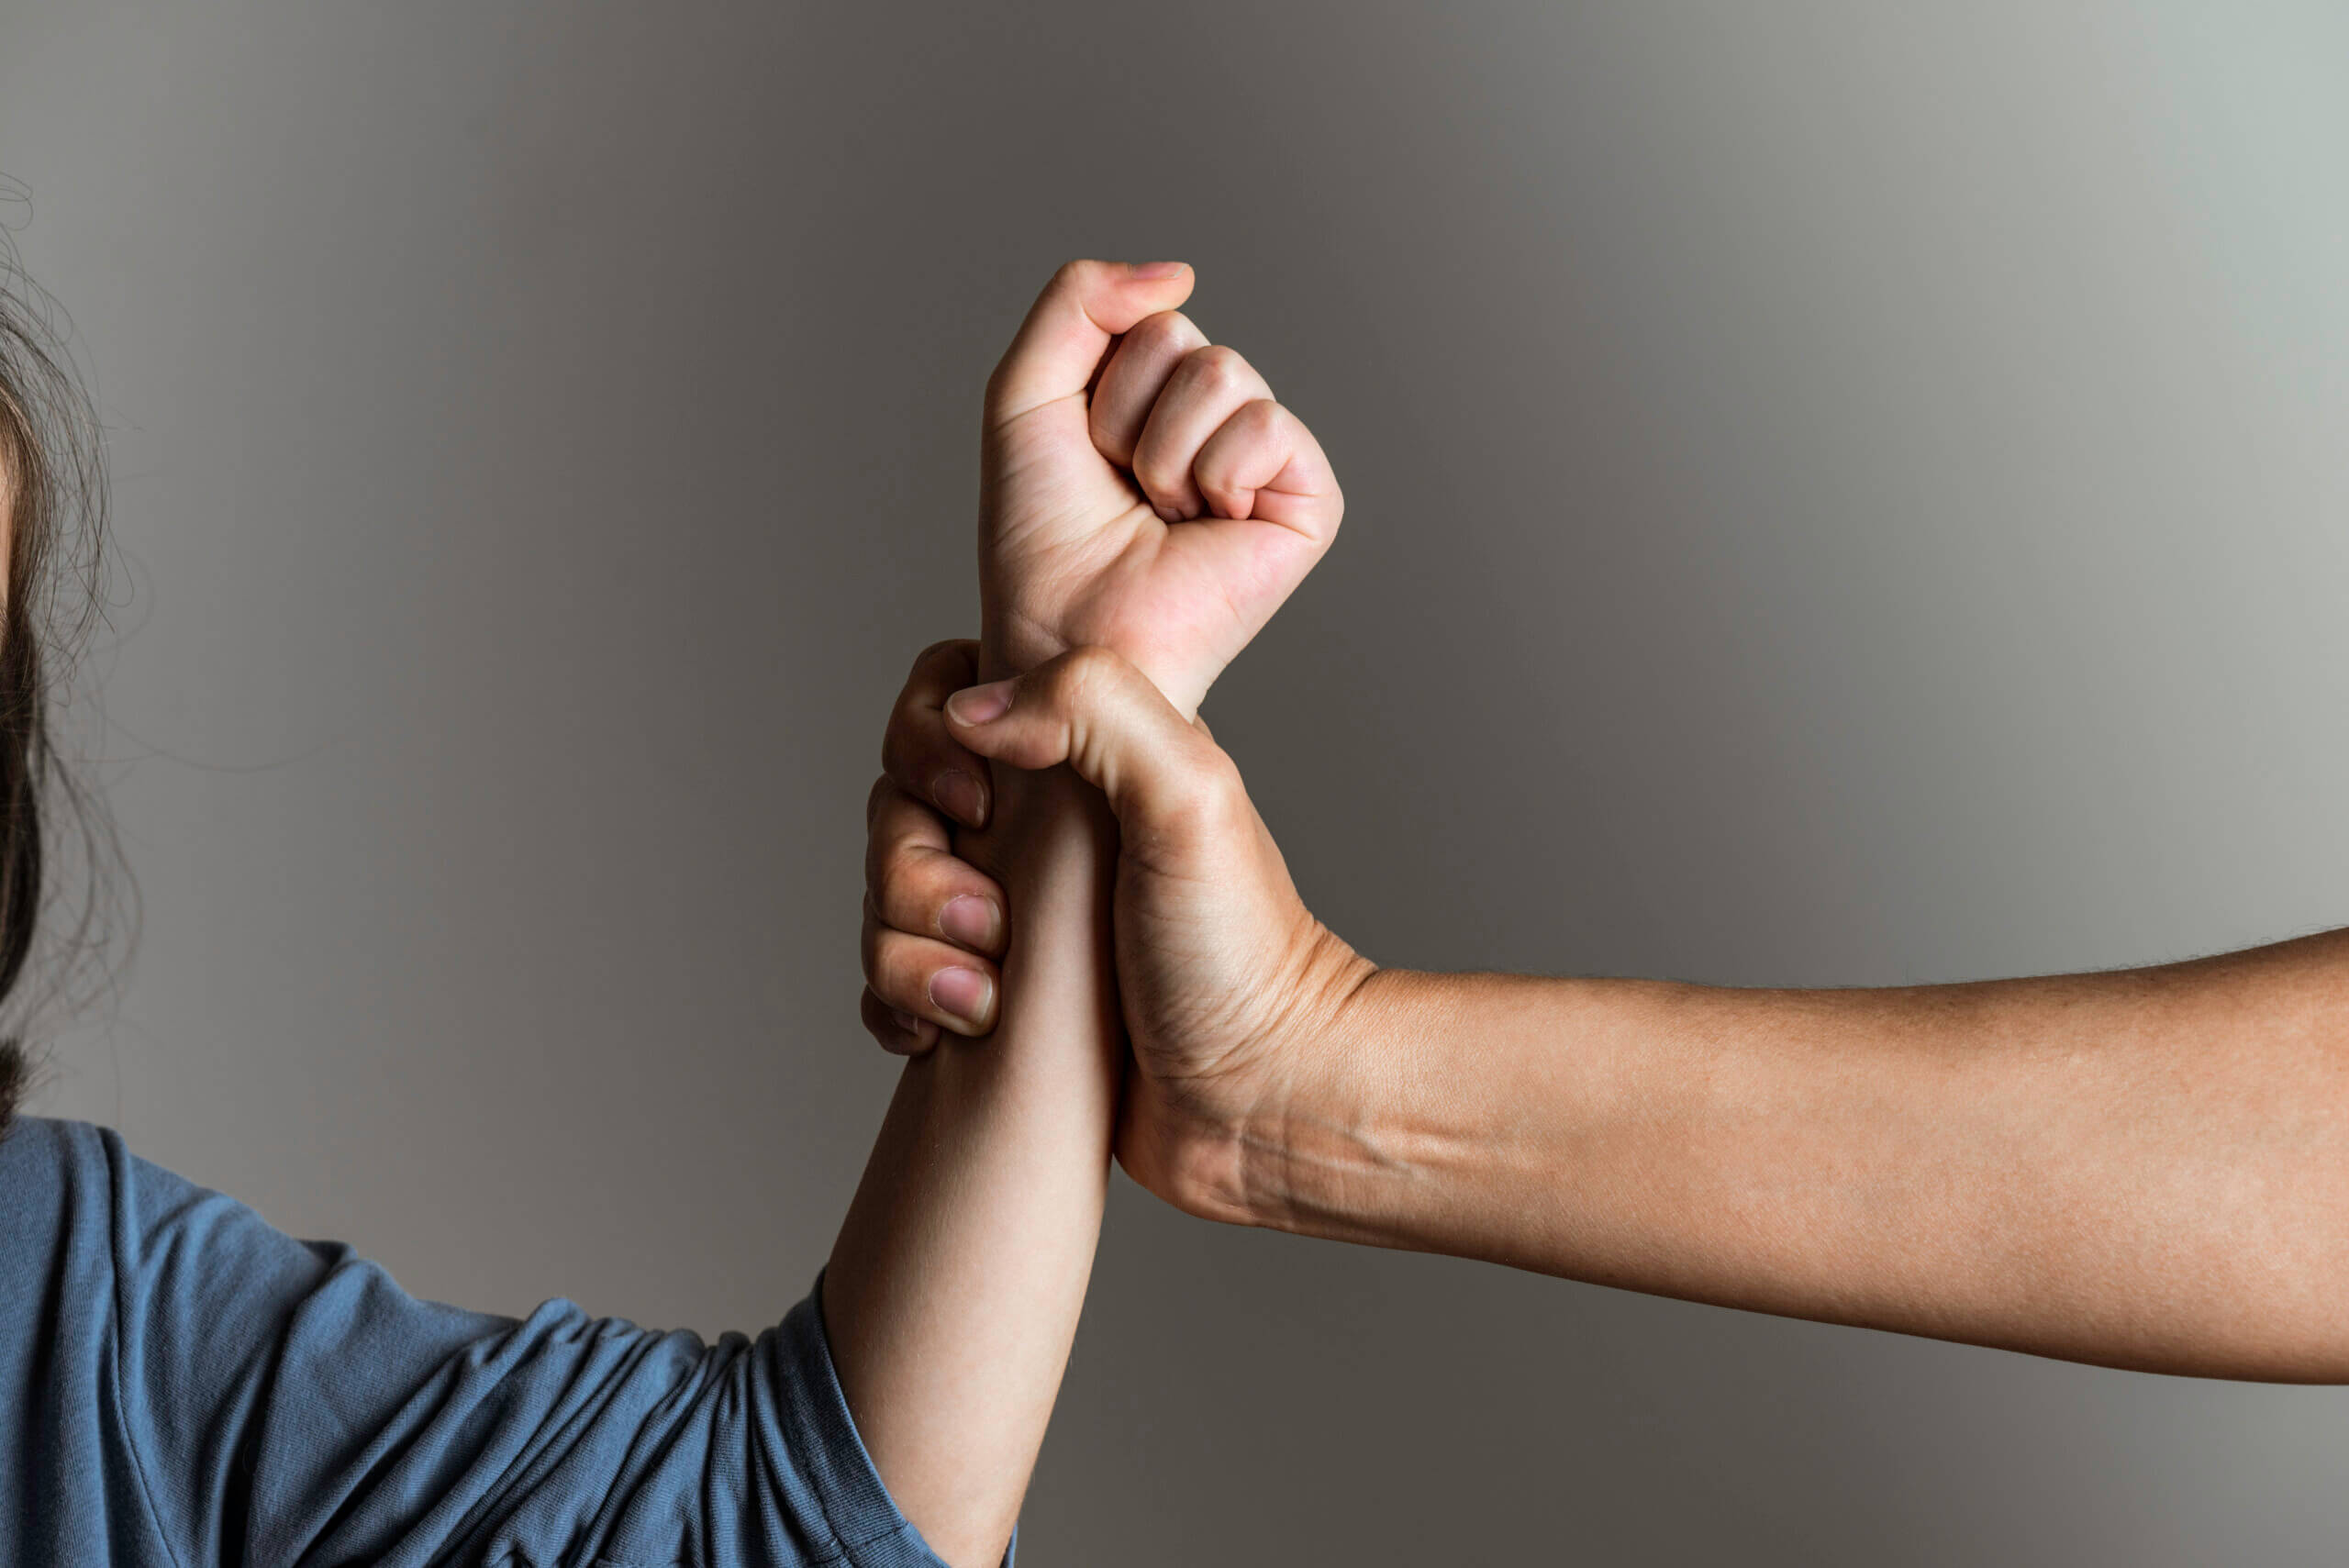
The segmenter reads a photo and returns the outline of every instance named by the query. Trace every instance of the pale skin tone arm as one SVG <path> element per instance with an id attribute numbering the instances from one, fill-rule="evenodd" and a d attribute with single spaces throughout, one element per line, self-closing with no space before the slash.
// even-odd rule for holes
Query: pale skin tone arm
<path id="1" fill-rule="evenodd" d="M 900 1050 L 927 1049 L 907 1067 L 824 1276 L 823 1307 L 840 1377 L 861 1434 L 898 1507 L 957 1568 L 1000 1561 L 1041 1444 L 1082 1306 L 1106 1194 L 1122 1043 L 1109 971 L 1107 900 L 1117 831 L 1098 795 L 1064 770 L 1008 774 L 990 802 L 985 762 L 947 740 L 910 757 L 896 740 L 905 714 L 928 714 L 976 675 L 1019 672 L 1079 640 L 1108 640 L 1138 662 L 1156 690 L 1188 711 L 1328 547 L 1343 505 L 1318 444 L 1238 353 L 1214 345 L 1176 309 L 1192 287 L 1188 268 L 1081 261 L 1063 270 L 1040 298 L 987 387 L 982 450 L 980 642 L 933 648 L 918 664 L 885 759 L 908 784 L 876 785 L 869 818 L 877 840 L 927 851 L 915 878 L 928 908 L 913 921 L 899 890 L 874 885 L 863 946 L 867 971 L 921 979 L 896 1016 L 868 997 L 865 1022 Z"/>
<path id="2" fill-rule="evenodd" d="M 1100 897 L 1110 832 L 1081 798 L 1062 803 L 1052 774 L 1013 787 L 996 814 L 1008 902 L 1024 922 L 1005 963 L 1006 987 L 992 1050 L 953 1035 L 906 1068 L 825 1273 L 824 1307 L 836 1364 L 861 1434 L 897 1506 L 941 1557 L 956 1565 L 999 1562 L 1008 1543 L 1060 1383 L 1091 1267 L 1106 1189 L 1118 1043 L 1114 997 L 1099 947 Z"/>
<path id="3" fill-rule="evenodd" d="M 1116 1153 L 1139 1182 L 1193 1214 L 1342 1240 L 1453 1254 L 1682 1298 L 2156 1372 L 2276 1381 L 2349 1382 L 2349 930 L 2188 962 L 2111 973 L 1885 989 L 1782 990 L 1377 969 L 1307 914 L 1229 759 L 1107 653 L 1091 652 L 952 702 L 941 724 L 950 739 L 1018 768 L 1067 762 L 1106 789 L 1124 832 L 1115 913 L 1118 973 L 1133 1053 L 1121 1104 Z M 874 844 L 883 886 L 897 878 L 897 851 Z M 954 721 L 1008 697 L 1010 711 L 989 724 Z"/>

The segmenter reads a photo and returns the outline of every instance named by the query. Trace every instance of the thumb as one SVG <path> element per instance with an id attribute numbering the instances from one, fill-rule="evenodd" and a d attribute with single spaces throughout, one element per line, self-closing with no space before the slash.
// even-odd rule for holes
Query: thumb
<path id="1" fill-rule="evenodd" d="M 1175 308 L 1191 294 L 1192 270 L 1179 262 L 1132 263 L 1076 260 L 1062 266 L 1037 299 L 987 384 L 985 424 L 991 432 L 1041 405 L 1085 393 L 1114 338 L 1150 315 Z"/>
<path id="2" fill-rule="evenodd" d="M 943 711 L 953 737 L 974 752 L 1030 771 L 1067 763 L 1079 776 L 1103 791 L 1120 825 L 1129 828 L 1168 826 L 1219 795 L 1237 776 L 1227 755 L 1202 731 L 1182 717 L 1151 680 L 1114 651 L 1089 645 L 1070 651 L 1014 679 L 967 688 L 947 699 Z"/>

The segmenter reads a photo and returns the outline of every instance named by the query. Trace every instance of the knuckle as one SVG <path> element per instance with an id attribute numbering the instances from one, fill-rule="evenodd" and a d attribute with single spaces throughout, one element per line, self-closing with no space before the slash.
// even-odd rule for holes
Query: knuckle
<path id="1" fill-rule="evenodd" d="M 1127 334 L 1128 340 L 1145 351 L 1163 350 L 1168 348 L 1204 342 L 1204 335 L 1181 311 L 1168 310 L 1145 317 Z"/>
<path id="2" fill-rule="evenodd" d="M 1219 810 L 1227 813 L 1243 813 L 1249 810 L 1245 783 L 1235 762 L 1219 748 L 1213 748 L 1201 767 L 1201 792 L 1214 802 Z"/>
<path id="3" fill-rule="evenodd" d="M 885 910 L 888 906 L 890 895 L 907 889 L 920 889 L 933 884 L 940 873 L 932 868 L 956 863 L 950 852 L 920 840 L 923 836 L 917 828 L 889 835 L 875 859 L 871 885 L 881 895 Z"/>
<path id="4" fill-rule="evenodd" d="M 1179 495 L 1186 473 L 1184 466 L 1168 450 L 1163 439 L 1153 439 L 1152 433 L 1146 429 L 1132 456 L 1132 469 L 1136 479 L 1153 501 Z"/>
<path id="5" fill-rule="evenodd" d="M 1205 837 L 1221 839 L 1246 821 L 1252 811 L 1239 771 L 1228 755 L 1216 749 L 1212 756 L 1201 760 L 1184 784 L 1176 815 L 1180 828 Z"/>
<path id="6" fill-rule="evenodd" d="M 873 960 L 865 966 L 866 980 L 878 996 L 890 1005 L 910 1012 L 917 1009 L 907 1006 L 907 997 L 918 997 L 922 990 L 907 944 L 896 932 L 883 930 L 875 936 Z"/>
<path id="7" fill-rule="evenodd" d="M 864 857 L 864 877 L 868 894 L 881 885 L 886 877 L 888 864 L 896 851 L 894 839 L 885 824 L 868 833 Z"/>
<path id="8" fill-rule="evenodd" d="M 892 838 L 875 836 L 871 841 L 866 865 L 866 883 L 869 899 L 873 901 L 876 913 L 886 905 L 891 891 L 903 882 L 906 855 L 901 842 Z"/>
<path id="9" fill-rule="evenodd" d="M 936 857 L 907 855 L 894 856 L 883 871 L 876 893 L 885 923 L 894 929 L 919 934 L 937 930 L 937 910 L 944 902 L 940 877 L 930 863 Z"/>
<path id="10" fill-rule="evenodd" d="M 873 989 L 885 1008 L 918 1015 L 924 1000 L 918 986 L 910 985 L 904 975 L 889 975 L 873 981 Z"/>
<path id="11" fill-rule="evenodd" d="M 918 1034 L 910 1040 L 893 1015 L 896 1011 L 868 986 L 860 998 L 860 1017 L 866 1030 L 883 1049 L 896 1055 L 918 1054 L 922 1046 Z"/>
<path id="12" fill-rule="evenodd" d="M 933 642 L 922 649 L 912 662 L 911 674 L 918 676 L 941 666 L 948 666 L 960 658 L 964 645 L 964 639 L 944 639 Z"/>
<path id="13" fill-rule="evenodd" d="M 1122 662 L 1108 648 L 1088 643 L 1066 654 L 1054 676 L 1052 695 L 1056 706 L 1067 708 L 1084 706 L 1092 696 L 1109 688 L 1117 680 Z"/>
<path id="14" fill-rule="evenodd" d="M 1219 392 L 1233 391 L 1253 384 L 1253 373 L 1244 358 L 1235 350 L 1224 345 L 1208 344 L 1193 350 L 1184 362 L 1187 373 L 1204 390 Z"/>
<path id="15" fill-rule="evenodd" d="M 1270 397 L 1259 397 L 1245 404 L 1234 416 L 1243 430 L 1252 435 L 1266 436 L 1280 434 L 1295 422 L 1295 416 L 1280 403 Z"/>

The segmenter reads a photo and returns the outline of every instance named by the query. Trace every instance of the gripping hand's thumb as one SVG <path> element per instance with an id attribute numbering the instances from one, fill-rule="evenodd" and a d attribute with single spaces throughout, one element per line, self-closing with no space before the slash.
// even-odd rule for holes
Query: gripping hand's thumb
<path id="1" fill-rule="evenodd" d="M 1203 731 L 1183 718 L 1147 676 L 1107 647 L 1088 646 L 1072 650 L 1016 678 L 963 689 L 947 700 L 943 710 L 954 739 L 980 755 L 1031 771 L 1066 762 L 1083 779 L 1102 790 L 1123 829 L 1168 829 L 1197 821 L 1201 808 L 1221 806 L 1240 785 L 1229 759 Z"/>

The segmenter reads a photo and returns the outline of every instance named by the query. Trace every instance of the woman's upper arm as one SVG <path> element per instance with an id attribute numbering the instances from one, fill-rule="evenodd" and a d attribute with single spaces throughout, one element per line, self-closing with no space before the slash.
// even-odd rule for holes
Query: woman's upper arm
<path id="1" fill-rule="evenodd" d="M 519 1320 L 418 1299 L 347 1247 L 288 1238 L 244 1206 L 138 1162 L 125 1162 L 116 1242 L 120 1407 L 163 1529 L 189 1562 L 405 1561 L 609 1564 L 620 1568 L 718 1562 L 770 1567 L 835 1562 L 938 1568 L 941 1562 L 893 1506 L 850 1421 L 812 1296 L 757 1338 L 649 1329 L 551 1299 Z"/>

